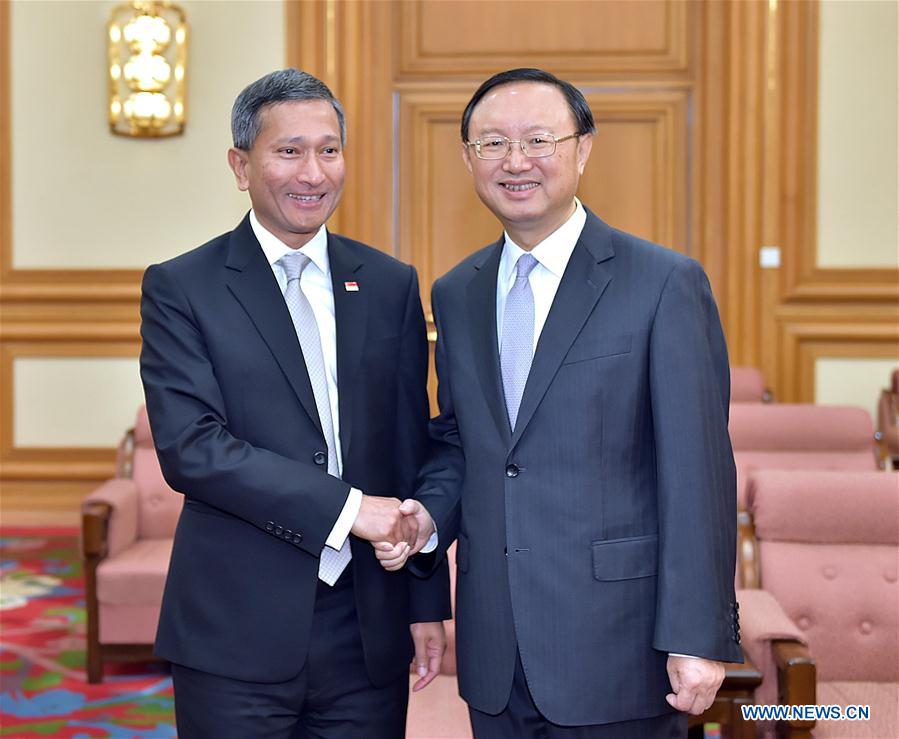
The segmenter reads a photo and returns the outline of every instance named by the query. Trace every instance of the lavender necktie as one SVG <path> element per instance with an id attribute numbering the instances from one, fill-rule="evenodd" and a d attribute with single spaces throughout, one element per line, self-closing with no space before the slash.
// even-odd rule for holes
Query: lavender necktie
<path id="1" fill-rule="evenodd" d="M 326 372 L 319 330 L 311 304 L 299 286 L 303 270 L 310 264 L 310 258 L 299 250 L 281 257 L 278 261 L 287 275 L 287 285 L 284 295 L 301 347 L 328 451 L 328 474 L 339 478 L 338 461 Z M 352 557 L 348 537 L 339 551 L 326 546 L 322 549 L 319 567 L 319 578 L 332 587 Z"/>
<path id="2" fill-rule="evenodd" d="M 504 394 L 511 429 L 514 431 L 524 389 L 530 369 L 533 357 L 534 323 L 534 297 L 529 281 L 529 274 L 539 262 L 529 253 L 525 253 L 519 259 L 516 266 L 516 279 L 507 296 L 504 312 L 500 355 Z"/>

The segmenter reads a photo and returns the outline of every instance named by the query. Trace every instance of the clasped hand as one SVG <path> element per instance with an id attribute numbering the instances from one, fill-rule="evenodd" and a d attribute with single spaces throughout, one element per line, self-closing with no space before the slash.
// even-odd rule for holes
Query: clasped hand
<path id="1" fill-rule="evenodd" d="M 396 498 L 363 495 L 360 509 L 351 530 L 354 535 L 374 543 L 384 543 L 391 547 L 397 546 L 413 548 L 418 541 L 419 533 L 419 519 L 406 513 L 402 508 L 404 504 Z"/>
<path id="2" fill-rule="evenodd" d="M 435 530 L 433 522 L 426 509 L 417 501 L 409 498 L 401 503 L 397 498 L 386 498 L 363 495 L 362 504 L 352 531 L 355 535 L 368 540 L 372 543 L 378 559 L 385 570 L 394 571 L 402 569 L 409 557 L 419 552 L 427 543 Z"/>

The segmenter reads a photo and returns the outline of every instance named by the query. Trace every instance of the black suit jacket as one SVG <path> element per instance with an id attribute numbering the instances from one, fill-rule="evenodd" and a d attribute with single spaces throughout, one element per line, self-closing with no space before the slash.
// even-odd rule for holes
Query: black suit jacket
<path id="1" fill-rule="evenodd" d="M 439 416 L 432 423 L 433 446 L 416 495 L 434 516 L 443 549 L 457 537 L 457 647 L 460 691 L 472 706 L 489 714 L 501 711 L 508 700 L 518 648 L 534 700 L 546 718 L 563 725 L 589 725 L 648 717 L 668 712 L 666 660 L 669 651 L 734 662 L 741 660 L 733 585 L 735 550 L 735 474 L 727 427 L 729 376 L 725 343 L 709 283 L 697 262 L 607 226 L 588 210 L 587 221 L 560 284 L 538 343 L 513 434 L 505 410 L 497 342 L 495 300 L 502 239 L 467 259 L 433 285 L 432 302 L 438 333 Z"/>
<path id="2" fill-rule="evenodd" d="M 335 300 L 340 426 L 343 480 L 327 475 L 327 450 L 299 344 L 286 303 L 247 217 L 237 228 L 188 253 L 146 270 L 143 283 L 141 371 L 155 445 L 166 481 L 186 498 L 176 534 L 156 643 L 158 656 L 202 671 L 252 681 L 286 681 L 302 670 L 307 652 L 320 553 L 353 485 L 369 495 L 410 496 L 426 442 L 427 407 L 426 384 L 428 350 L 415 270 L 361 243 L 329 233 L 328 248 Z M 369 677 L 380 686 L 407 671 L 412 649 L 408 623 L 449 618 L 447 572 L 423 582 L 403 572 L 387 573 L 379 566 L 370 543 L 350 537 L 355 595 Z M 358 282 L 358 293 L 345 290 L 345 281 Z"/>

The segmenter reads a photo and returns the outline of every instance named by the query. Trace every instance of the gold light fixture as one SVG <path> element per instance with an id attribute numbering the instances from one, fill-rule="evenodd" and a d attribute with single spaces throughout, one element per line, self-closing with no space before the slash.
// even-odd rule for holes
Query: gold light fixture
<path id="1" fill-rule="evenodd" d="M 164 137 L 182 134 L 186 120 L 186 73 L 188 30 L 185 13 L 180 7 L 167 1 L 135 0 L 113 9 L 107 28 L 109 65 L 109 118 L 111 131 L 118 135 L 138 137 Z"/>

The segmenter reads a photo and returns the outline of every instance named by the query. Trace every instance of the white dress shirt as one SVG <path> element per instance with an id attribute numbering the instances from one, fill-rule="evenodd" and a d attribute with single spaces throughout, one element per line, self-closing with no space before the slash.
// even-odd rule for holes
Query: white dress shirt
<path id="1" fill-rule="evenodd" d="M 329 451 L 337 456 L 338 475 L 342 475 L 342 456 L 340 444 L 340 427 L 337 380 L 337 354 L 335 308 L 329 260 L 327 249 L 327 230 L 323 224 L 314 237 L 299 250 L 309 258 L 311 263 L 303 270 L 300 280 L 300 287 L 311 305 L 316 320 L 322 347 L 335 440 L 337 448 Z M 278 261 L 281 257 L 294 251 L 261 225 L 251 209 L 250 214 L 250 224 L 271 267 L 283 296 L 287 286 L 287 275 Z M 352 487 L 343 509 L 325 543 L 329 547 L 339 550 L 349 534 L 361 506 L 363 492 Z"/>
<path id="2" fill-rule="evenodd" d="M 561 226 L 533 248 L 530 253 L 538 262 L 528 276 L 534 299 L 534 328 L 533 347 L 535 351 L 541 333 L 568 262 L 586 222 L 586 213 L 580 201 L 575 198 L 575 211 Z M 519 258 L 526 252 L 506 234 L 497 277 L 496 310 L 498 348 L 502 347 L 502 333 L 504 310 L 508 294 L 516 279 L 516 266 Z"/>

